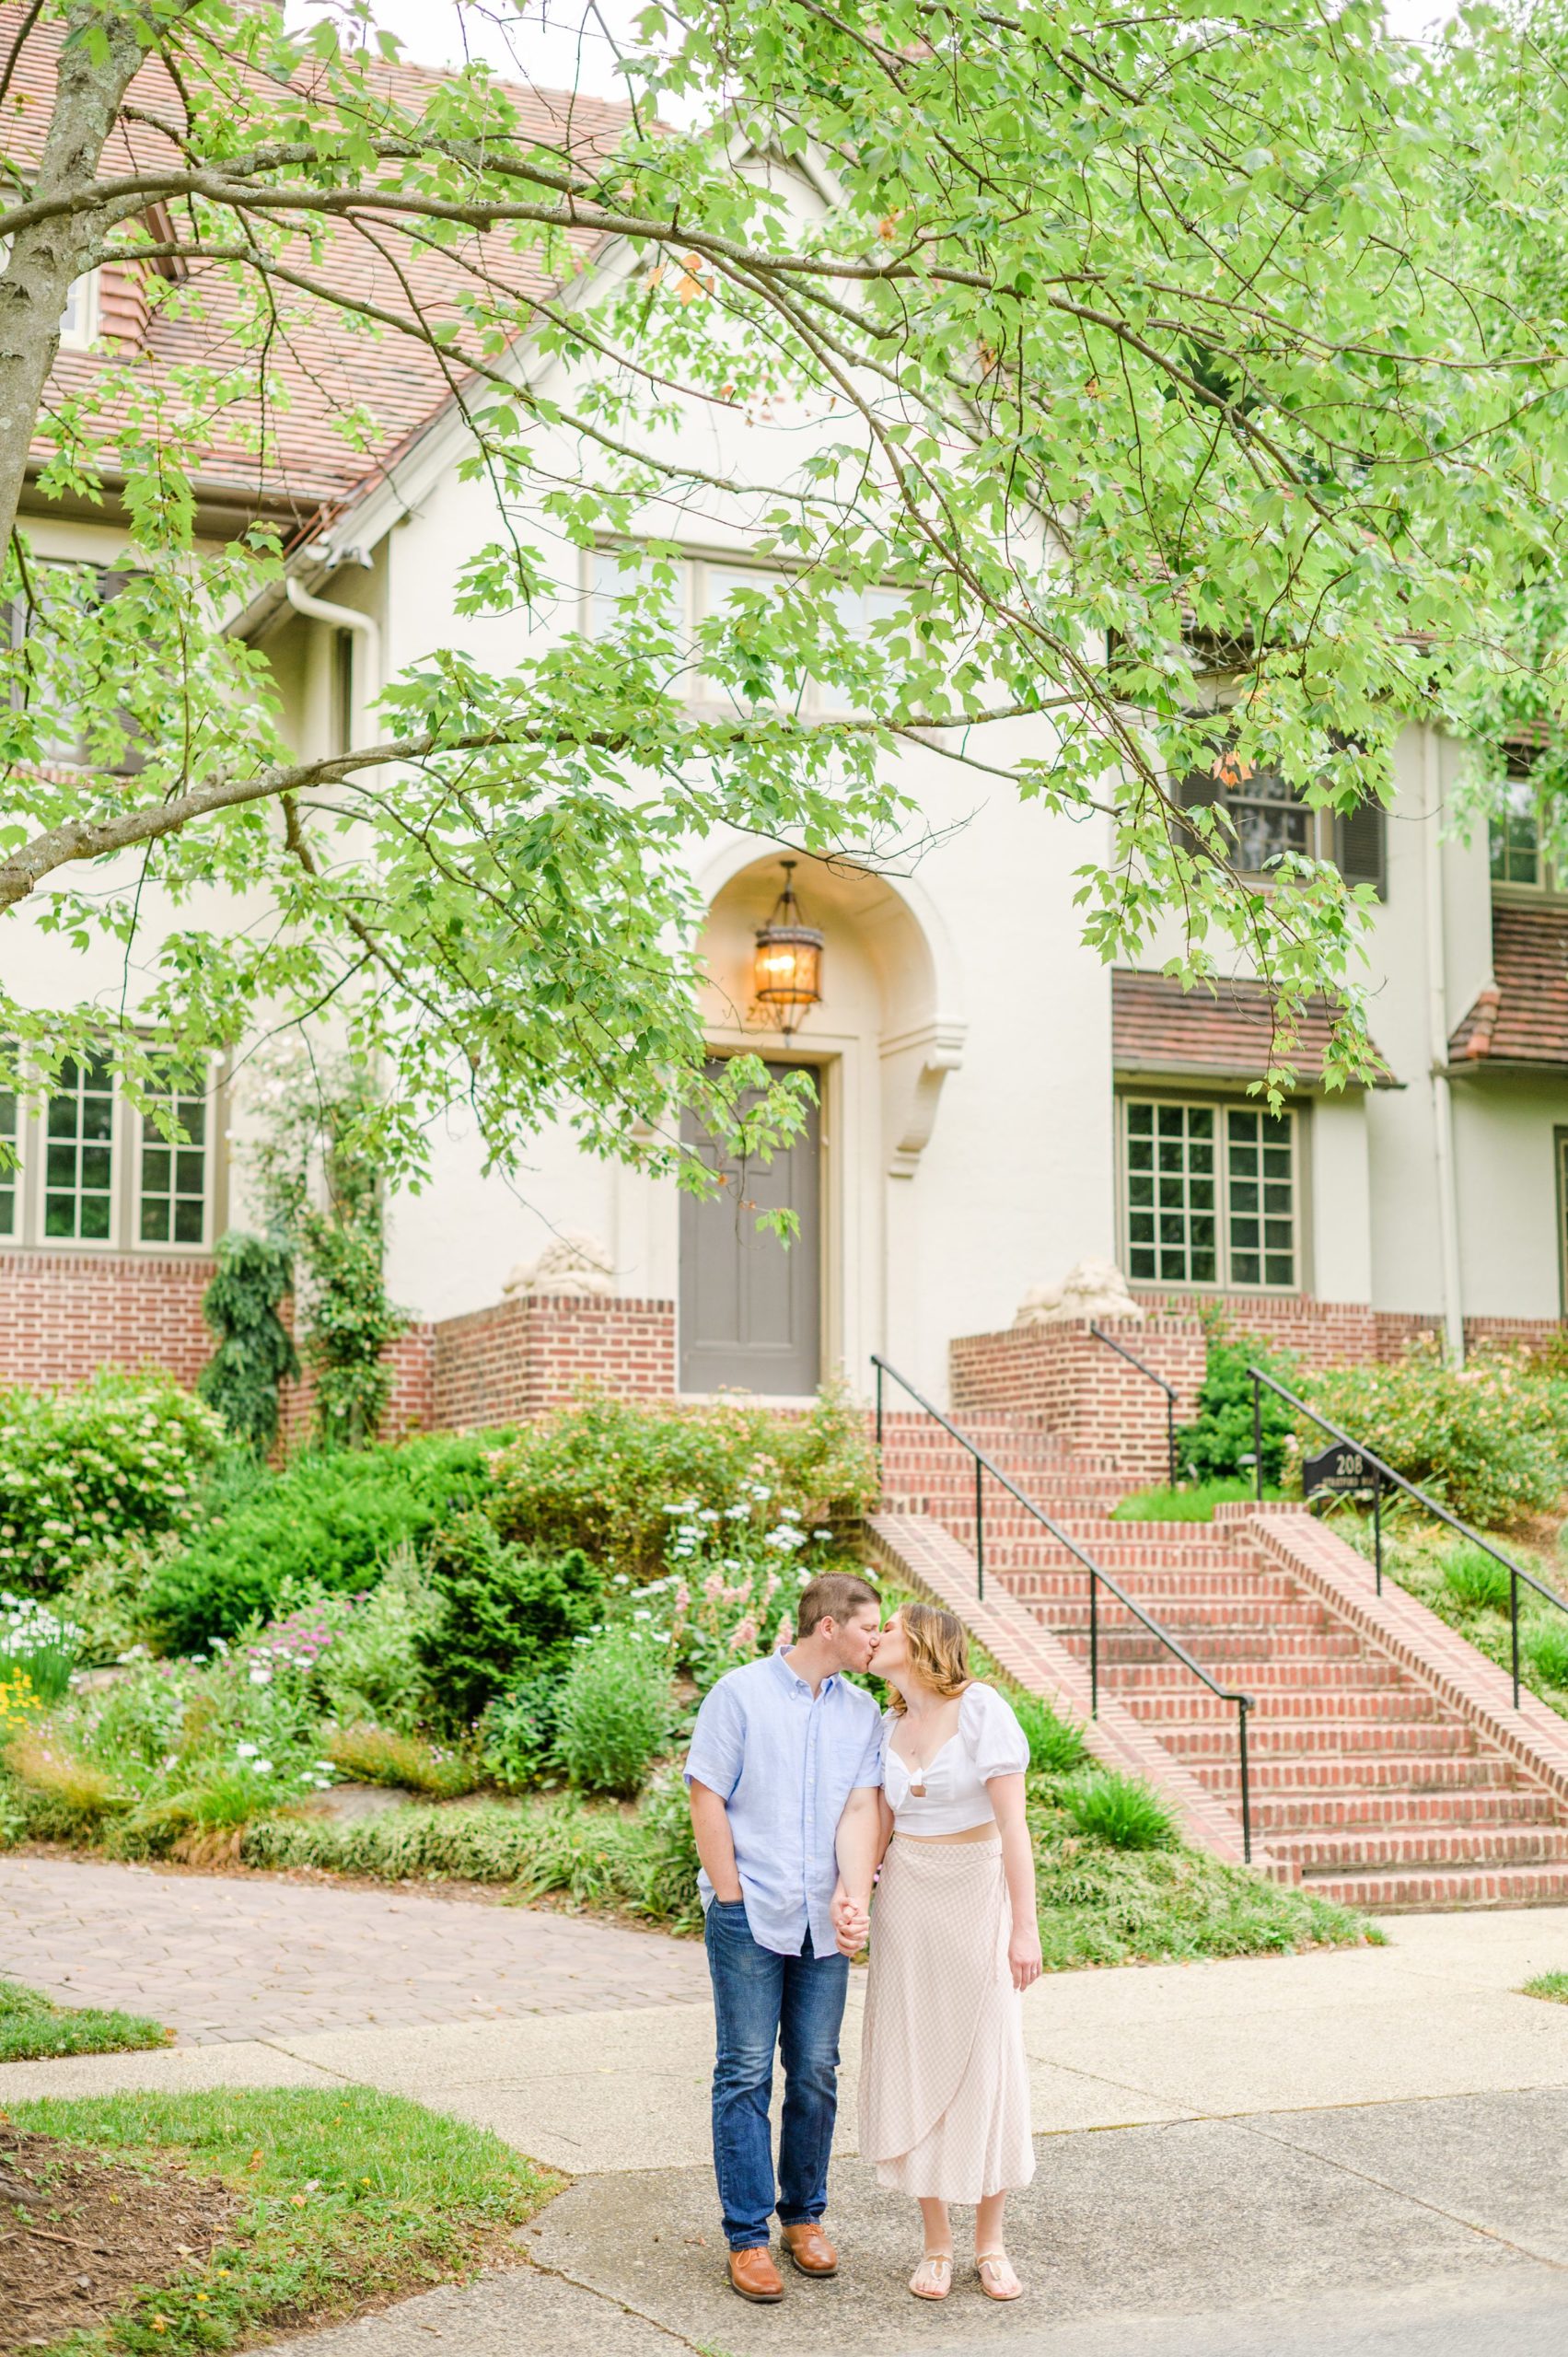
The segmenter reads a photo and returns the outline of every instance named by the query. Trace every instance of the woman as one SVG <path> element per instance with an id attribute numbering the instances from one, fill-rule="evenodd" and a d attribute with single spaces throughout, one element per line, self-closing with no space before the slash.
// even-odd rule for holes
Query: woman
<path id="1" fill-rule="evenodd" d="M 922 2212 L 925 2247 L 909 2287 L 918 2298 L 944 2299 L 951 2289 L 953 2248 L 948 2203 L 975 2204 L 975 2253 L 981 2288 L 993 2300 L 1014 2300 L 1022 2289 L 1003 2247 L 1005 2193 L 1030 2182 L 1034 2164 L 1019 1993 L 1041 1973 L 1031 1847 L 1024 1812 L 1028 1742 L 1004 1697 L 970 1676 L 966 1631 L 953 1614 L 913 1602 L 895 1612 L 878 1641 L 873 1668 L 893 1691 L 885 1717 L 878 1855 L 885 1858 L 877 1895 L 860 2083 L 860 2152 L 877 2165 L 878 2183 L 914 2197 Z M 869 1916 L 871 1871 L 864 1860 L 840 1858 L 844 1879 L 835 1902 L 842 1945 L 863 1940 Z"/>

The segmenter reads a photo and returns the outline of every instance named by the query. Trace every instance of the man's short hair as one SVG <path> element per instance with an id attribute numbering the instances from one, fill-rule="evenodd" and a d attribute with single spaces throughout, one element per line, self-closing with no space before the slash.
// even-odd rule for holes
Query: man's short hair
<path id="1" fill-rule="evenodd" d="M 843 1573 L 825 1573 L 815 1577 L 800 1593 L 796 1613 L 796 1637 L 801 1640 L 810 1637 L 821 1621 L 830 1618 L 842 1625 L 860 1608 L 869 1605 L 880 1611 L 880 1595 L 865 1579 L 854 1574 Z"/>

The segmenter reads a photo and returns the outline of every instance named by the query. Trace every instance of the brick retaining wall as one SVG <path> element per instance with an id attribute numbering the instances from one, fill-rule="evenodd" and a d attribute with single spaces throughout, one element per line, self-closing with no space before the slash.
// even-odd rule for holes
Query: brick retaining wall
<path id="1" fill-rule="evenodd" d="M 1167 1469 L 1166 1402 L 1160 1388 L 1090 1332 L 1088 1320 L 1021 1327 L 956 1339 L 950 1346 L 950 1388 L 954 1418 L 1011 1416 L 1059 1434 L 1072 1451 L 1113 1458 L 1117 1469 L 1133 1480 L 1164 1480 Z M 1177 1389 L 1176 1422 L 1191 1421 L 1203 1372 L 1205 1345 L 1201 1325 L 1191 1315 L 1098 1321 Z"/>
<path id="2" fill-rule="evenodd" d="M 149 1364 L 163 1368 L 189 1387 L 212 1353 L 213 1342 L 201 1317 L 201 1298 L 215 1271 L 212 1260 L 78 1251 L 8 1250 L 0 1255 L 0 1382 L 68 1386 L 84 1382 L 100 1366 L 116 1365 L 134 1370 Z"/>
<path id="3" fill-rule="evenodd" d="M 534 1295 L 515 1296 L 489 1307 L 439 1322 L 433 1329 L 432 1417 L 437 1429 L 478 1428 L 528 1421 L 569 1400 L 586 1382 L 596 1382 L 622 1399 L 667 1399 L 676 1396 L 675 1304 L 671 1300 Z"/>

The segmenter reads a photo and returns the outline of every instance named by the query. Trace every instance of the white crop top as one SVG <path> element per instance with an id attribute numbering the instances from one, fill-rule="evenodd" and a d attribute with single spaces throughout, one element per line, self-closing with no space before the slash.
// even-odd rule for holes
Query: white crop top
<path id="1" fill-rule="evenodd" d="M 911 1769 L 893 1748 L 893 1736 L 900 1721 L 890 1710 L 884 1713 L 883 1753 L 884 1789 L 897 1831 L 923 1837 L 969 1830 L 995 1819 L 986 1783 L 993 1776 L 1024 1772 L 1029 1762 L 1029 1744 L 1011 1707 L 1002 1696 L 985 1684 L 972 1683 L 961 1695 L 958 1731 L 926 1765 L 923 1775 L 923 1797 L 911 1793 Z"/>

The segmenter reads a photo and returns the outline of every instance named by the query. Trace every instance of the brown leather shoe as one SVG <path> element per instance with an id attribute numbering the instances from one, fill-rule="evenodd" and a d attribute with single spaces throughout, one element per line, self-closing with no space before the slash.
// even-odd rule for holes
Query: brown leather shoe
<path id="1" fill-rule="evenodd" d="M 759 2304 L 772 2304 L 782 2300 L 784 2293 L 784 2282 L 766 2246 L 730 2250 L 728 2261 L 731 2288 L 743 2299 Z"/>
<path id="2" fill-rule="evenodd" d="M 817 2221 L 784 2225 L 782 2231 L 785 2247 L 796 2268 L 807 2276 L 818 2278 L 831 2277 L 837 2273 L 838 2253 Z"/>

